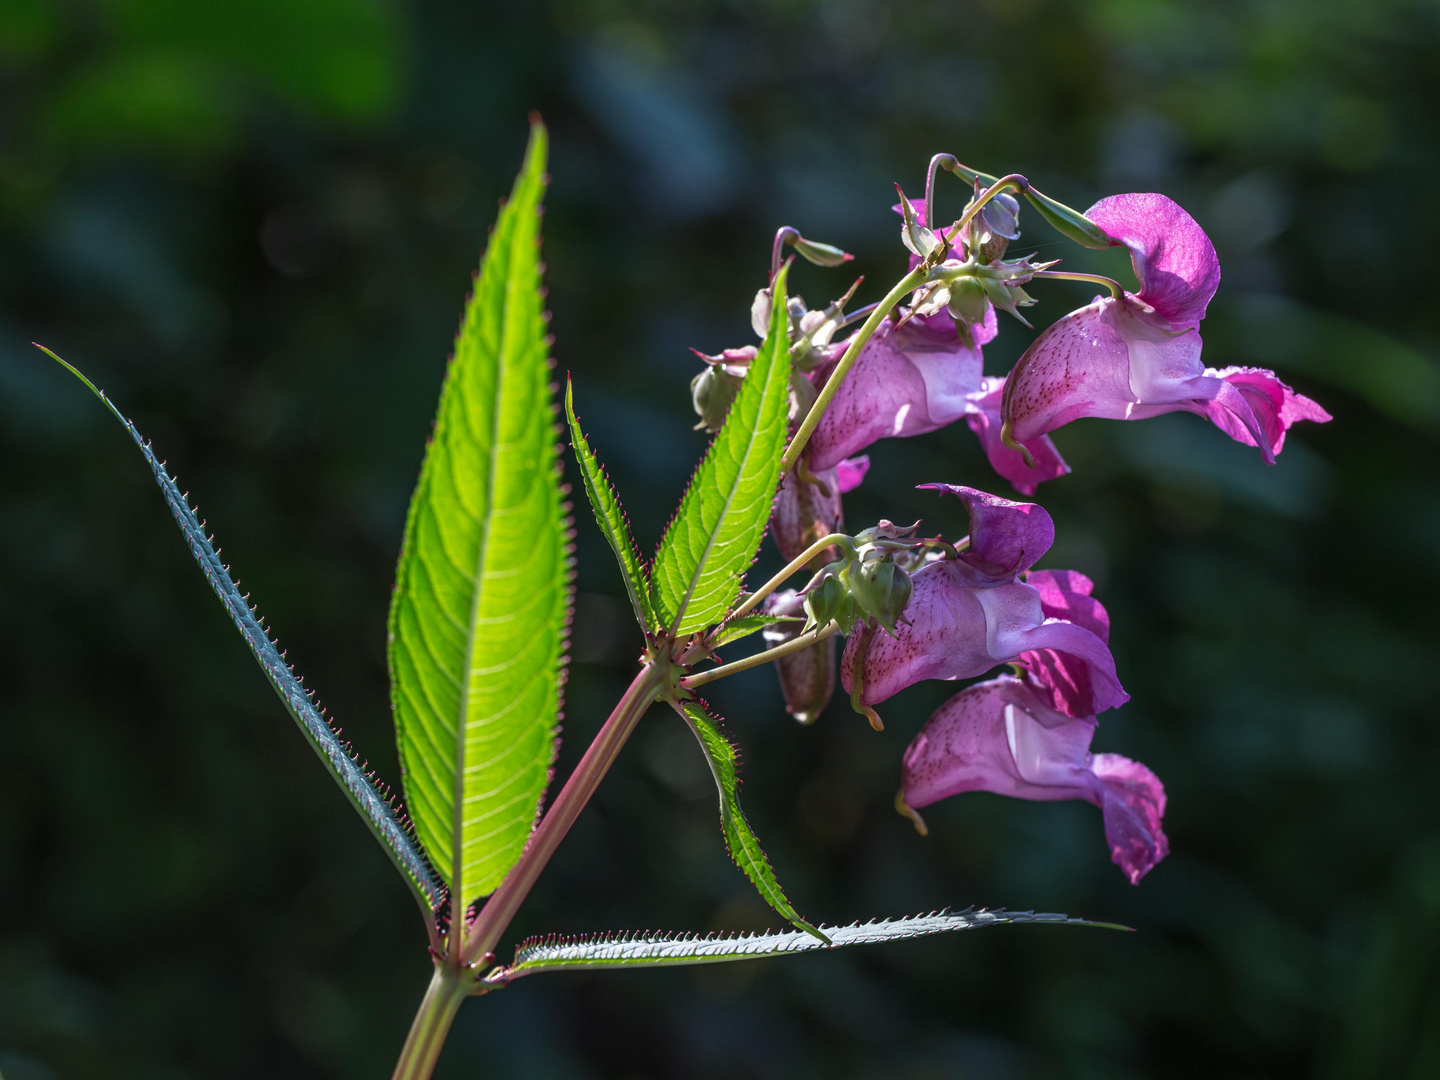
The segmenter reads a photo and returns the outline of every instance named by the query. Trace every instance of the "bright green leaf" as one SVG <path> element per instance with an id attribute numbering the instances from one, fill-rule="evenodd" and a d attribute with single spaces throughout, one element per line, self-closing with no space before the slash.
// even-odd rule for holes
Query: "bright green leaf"
<path id="1" fill-rule="evenodd" d="M 345 743 L 335 733 L 312 696 L 295 675 L 261 619 L 232 578 L 194 509 L 138 430 L 88 378 L 48 349 L 43 350 L 81 380 L 125 427 L 150 466 L 192 554 L 274 688 L 307 740 L 385 849 L 427 912 L 436 909 L 443 897 L 442 888 L 394 810 L 388 793 L 380 792 Z"/>
<path id="2" fill-rule="evenodd" d="M 783 623 L 792 623 L 799 627 L 806 620 L 802 617 L 783 616 L 761 613 L 751 613 L 726 622 L 715 636 L 714 643 L 717 648 L 743 638 L 772 625 Z"/>
<path id="3" fill-rule="evenodd" d="M 672 522 L 662 538 L 652 572 L 660 615 L 667 625 L 676 624 L 680 637 L 721 621 L 739 594 L 742 577 L 753 561 L 762 538 L 780 476 L 780 461 L 786 440 L 789 393 L 788 315 L 786 301 L 786 272 L 783 268 L 774 281 L 770 329 L 744 380 L 721 429 L 700 464 Z"/>
<path id="4" fill-rule="evenodd" d="M 1091 922 L 1056 914 L 976 910 L 954 913 L 946 911 L 900 919 L 856 923 L 842 927 L 821 927 L 827 941 L 804 931 L 752 934 L 657 934 L 597 935 L 574 938 L 530 938 L 517 948 L 513 964 L 492 973 L 485 981 L 501 985 L 521 976 L 548 971 L 604 967 L 653 967 L 719 963 L 906 939 L 1005 924 L 1041 923 L 1127 929 L 1113 924 Z"/>
<path id="5" fill-rule="evenodd" d="M 598 526 L 616 555 L 637 620 L 646 631 L 655 632 L 661 629 L 655 610 L 651 587 L 629 527 L 628 520 L 606 475 L 590 448 L 581 428 L 573 406 L 573 387 L 567 378 L 565 406 L 574 452 L 579 465 L 584 487 Z"/>
<path id="6" fill-rule="evenodd" d="M 731 857 L 768 904 L 794 925 L 822 941 L 828 941 L 822 933 L 798 915 L 787 899 L 759 843 L 739 805 L 736 749 L 699 701 L 682 702 L 678 707 L 704 750 L 717 786 L 722 829 Z"/>
<path id="7" fill-rule="evenodd" d="M 421 840 L 458 900 L 465 905 L 492 891 L 519 857 L 530 833 L 553 764 L 570 598 L 569 531 L 559 481 L 546 325 L 540 291 L 539 232 L 547 133 L 536 121 L 520 176 L 496 223 L 467 307 L 440 399 L 437 420 L 408 516 L 390 618 L 390 663 L 392 694 L 407 802 Z"/>

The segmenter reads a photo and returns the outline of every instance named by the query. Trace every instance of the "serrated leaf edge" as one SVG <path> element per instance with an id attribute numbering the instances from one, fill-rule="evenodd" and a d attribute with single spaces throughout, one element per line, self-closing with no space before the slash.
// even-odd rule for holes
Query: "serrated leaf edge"
<path id="1" fill-rule="evenodd" d="M 629 521 L 613 485 L 588 443 L 573 406 L 573 384 L 567 375 L 564 407 L 570 431 L 572 449 L 578 464 L 585 492 L 598 526 L 616 556 L 633 610 L 640 625 L 648 633 L 657 633 L 662 627 L 656 608 L 649 572 L 631 532 Z"/>
<path id="2" fill-rule="evenodd" d="M 423 908 L 432 913 L 444 902 L 445 892 L 389 787 L 357 759 L 349 743 L 341 739 L 313 695 L 294 672 L 246 593 L 242 594 L 189 500 L 132 422 L 84 374 L 48 349 L 43 350 L 81 380 L 123 425 L 147 461 L 194 558 L 270 682 L 310 744 L 395 863 Z"/>
<path id="3" fill-rule="evenodd" d="M 1076 918 L 1061 914 L 978 909 L 972 907 L 956 913 L 948 909 L 903 918 L 855 922 L 845 926 L 819 926 L 829 939 L 829 945 L 803 931 L 755 932 L 742 934 L 644 931 L 571 936 L 545 935 L 526 939 L 517 947 L 512 964 L 492 971 L 485 981 L 498 985 L 537 972 L 595 967 L 655 967 L 727 962 L 902 940 L 942 933 L 997 925 L 1034 923 L 1124 929 L 1128 927 Z"/>

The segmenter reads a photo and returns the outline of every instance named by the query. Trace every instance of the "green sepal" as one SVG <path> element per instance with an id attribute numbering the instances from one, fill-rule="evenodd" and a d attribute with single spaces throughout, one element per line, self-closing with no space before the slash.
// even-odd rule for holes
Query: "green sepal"
<path id="1" fill-rule="evenodd" d="M 829 938 L 799 915 L 787 899 L 760 844 L 743 813 L 738 800 L 737 751 L 700 700 L 679 703 L 675 706 L 690 726 L 705 753 L 717 786 L 722 829 L 731 857 L 770 906 L 799 929 L 829 945 Z"/>
<path id="2" fill-rule="evenodd" d="M 573 401 L 573 386 L 567 376 L 565 407 L 574 453 L 579 466 L 584 488 L 600 530 L 616 556 L 637 621 L 646 633 L 656 633 L 662 628 L 656 613 L 651 585 L 631 532 L 627 518 L 612 485 L 589 446 L 574 410 Z"/>

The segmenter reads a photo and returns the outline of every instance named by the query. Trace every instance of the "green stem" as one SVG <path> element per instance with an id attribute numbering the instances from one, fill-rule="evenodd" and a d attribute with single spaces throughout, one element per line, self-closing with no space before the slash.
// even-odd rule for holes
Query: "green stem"
<path id="1" fill-rule="evenodd" d="M 820 538 L 746 599 L 739 607 L 726 618 L 725 622 L 731 622 L 750 612 L 757 604 L 781 585 L 792 575 L 805 567 L 810 560 L 830 546 L 843 546 L 853 558 L 855 552 L 852 538 L 846 534 L 833 533 Z"/>
<path id="2" fill-rule="evenodd" d="M 471 973 L 442 960 L 436 964 L 430 984 L 420 1005 L 392 1076 L 392 1080 L 429 1080 L 460 1004 L 470 992 Z"/>
<path id="3" fill-rule="evenodd" d="M 1031 276 L 1038 278 L 1084 282 L 1089 282 L 1103 285 L 1108 288 L 1114 298 L 1119 299 L 1123 296 L 1124 288 L 1115 280 L 1101 275 L 1084 273 L 1045 270 L 1036 272 Z"/>
<path id="4" fill-rule="evenodd" d="M 840 628 L 837 622 L 832 621 L 823 629 L 818 628 L 780 645 L 743 659 L 707 671 L 682 678 L 679 684 L 687 689 L 692 689 L 731 675 L 763 665 L 808 647 L 836 633 Z"/>
<path id="5" fill-rule="evenodd" d="M 644 666 L 604 724 L 533 833 L 521 857 L 489 899 L 470 928 L 464 948 L 464 962 L 471 965 L 492 951 L 540 874 L 619 753 L 644 712 L 655 701 L 668 681 L 668 667 L 651 664 Z"/>
<path id="6" fill-rule="evenodd" d="M 782 474 L 793 467 L 817 427 L 824 412 L 837 393 L 841 382 L 854 363 L 860 351 L 890 311 L 919 284 L 924 280 L 927 272 L 923 267 L 917 267 L 898 282 L 870 314 L 859 330 L 850 338 L 846 351 L 828 379 L 784 453 L 781 463 Z"/>

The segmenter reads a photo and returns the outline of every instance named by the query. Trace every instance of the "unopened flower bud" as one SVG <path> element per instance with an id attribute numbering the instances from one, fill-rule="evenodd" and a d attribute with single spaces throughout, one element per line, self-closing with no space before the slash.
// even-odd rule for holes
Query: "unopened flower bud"
<path id="1" fill-rule="evenodd" d="M 947 310 L 957 321 L 969 326 L 983 323 L 989 302 L 984 284 L 972 276 L 964 276 L 956 279 L 950 286 Z"/>
<path id="2" fill-rule="evenodd" d="M 837 267 L 852 259 L 852 255 L 834 246 L 816 242 L 800 237 L 792 243 L 797 252 L 813 264 L 825 267 Z"/>
<path id="3" fill-rule="evenodd" d="M 708 366 L 691 381 L 692 404 L 700 420 L 695 426 L 696 430 L 703 429 L 710 432 L 718 431 L 733 401 L 740 382 L 739 378 L 728 373 L 718 366 Z"/>
<path id="4" fill-rule="evenodd" d="M 775 661 L 787 712 L 802 724 L 813 724 L 830 700 L 834 689 L 836 669 L 835 640 L 833 636 Z M 766 605 L 767 612 L 780 615 L 800 615 L 803 609 L 803 600 L 793 592 L 787 590 L 772 595 Z M 762 633 L 767 648 L 773 648 L 792 640 L 802 632 L 800 623 L 777 623 L 765 628 Z"/>
<path id="5" fill-rule="evenodd" d="M 1108 234 L 1083 214 L 1031 188 L 1024 192 L 1027 198 L 1047 222 L 1063 235 L 1084 247 L 1095 249 L 1106 249 L 1114 243 Z"/>
<path id="6" fill-rule="evenodd" d="M 864 561 L 852 568 L 849 574 L 850 590 L 855 600 L 866 615 L 876 619 L 893 635 L 898 621 L 910 599 L 912 588 L 910 576 L 889 557 L 883 559 Z"/>
<path id="7" fill-rule="evenodd" d="M 981 210 L 971 228 L 971 234 L 976 240 L 974 245 L 978 261 L 984 265 L 1002 257 L 1011 241 L 1019 237 L 1018 217 L 1019 209 L 1018 201 L 1007 193 L 1001 192 L 992 198 Z"/>
<path id="8" fill-rule="evenodd" d="M 849 592 L 839 578 L 827 572 L 827 576 L 815 587 L 805 594 L 804 608 L 809 618 L 806 628 L 823 627 L 833 621 L 838 621 L 843 632 L 849 633 L 859 615 Z"/>
<path id="9" fill-rule="evenodd" d="M 772 294 L 769 288 L 758 290 L 752 303 L 751 317 L 753 330 L 757 336 L 763 340 L 768 334 L 771 320 L 772 304 Z"/>

